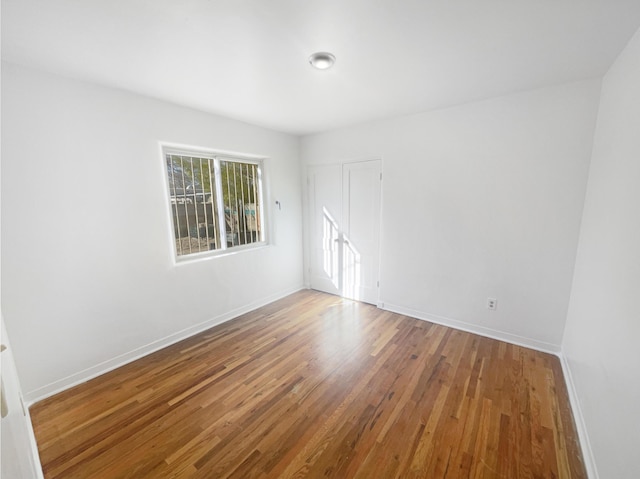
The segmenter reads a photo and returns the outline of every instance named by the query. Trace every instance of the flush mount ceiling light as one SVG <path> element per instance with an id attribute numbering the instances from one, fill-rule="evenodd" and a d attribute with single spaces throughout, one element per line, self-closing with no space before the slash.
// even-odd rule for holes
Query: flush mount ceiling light
<path id="1" fill-rule="evenodd" d="M 336 60 L 335 56 L 333 54 L 326 52 L 317 52 L 309 57 L 309 63 L 315 68 L 320 70 L 324 70 L 328 69 L 332 67 Z"/>

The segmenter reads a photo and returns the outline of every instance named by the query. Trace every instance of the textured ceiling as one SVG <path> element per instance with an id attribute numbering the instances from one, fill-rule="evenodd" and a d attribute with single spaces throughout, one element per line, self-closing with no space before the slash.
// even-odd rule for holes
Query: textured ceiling
<path id="1" fill-rule="evenodd" d="M 543 86 L 603 75 L 640 25 L 640 0 L 180 0 L 2 0 L 2 60 L 134 92 L 294 134 L 312 133 L 375 119 L 423 111 Z M 306 61 L 314 51 L 330 51 L 337 56 L 337 63 L 330 71 L 315 71 Z"/>

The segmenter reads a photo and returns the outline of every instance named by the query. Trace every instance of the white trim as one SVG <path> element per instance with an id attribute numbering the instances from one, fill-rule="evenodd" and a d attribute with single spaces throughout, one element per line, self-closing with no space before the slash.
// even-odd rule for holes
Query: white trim
<path id="1" fill-rule="evenodd" d="M 305 288 L 300 285 L 266 297 L 203 322 L 192 326 L 113 358 L 28 392 L 25 396 L 26 405 L 30 406 L 36 402 L 56 394 L 127 364 L 218 325 L 278 300 Z"/>
<path id="2" fill-rule="evenodd" d="M 32 423 L 29 410 L 26 404 L 15 365 L 12 346 L 7 333 L 4 320 L 2 316 L 0 336 L 2 339 L 4 351 L 0 360 L 2 367 L 3 395 L 7 393 L 6 401 L 7 411 L 7 417 L 2 419 L 2 425 L 0 429 L 7 427 L 8 436 L 5 437 L 3 429 L 2 440 L 10 439 L 8 449 L 2 448 L 2 459 L 7 454 L 15 453 L 12 466 L 10 472 L 16 472 L 20 478 L 43 479 L 43 473 Z"/>
<path id="3" fill-rule="evenodd" d="M 590 442 L 586 425 L 582 412 L 571 370 L 568 359 L 563 353 L 559 353 L 558 356 L 560 360 L 566 385 L 568 391 L 569 399 L 577 431 L 588 479 L 599 479 L 599 475 L 597 470 L 595 458 Z"/>
<path id="4" fill-rule="evenodd" d="M 340 159 L 334 160 L 336 161 L 326 162 L 307 163 L 306 166 L 309 167 L 319 167 L 328 166 L 326 167 L 355 163 L 360 163 L 362 162 L 383 160 L 383 154 L 377 155 L 369 155 L 358 158 L 359 157 L 351 157 Z"/>
<path id="5" fill-rule="evenodd" d="M 194 153 L 198 155 L 204 155 L 209 158 L 220 157 L 220 156 L 230 160 L 241 161 L 247 161 L 257 163 L 269 157 L 268 156 L 241 152 L 203 147 L 170 142 L 160 141 L 159 144 L 164 153 L 165 147 L 171 154 L 175 154 L 187 156 L 192 156 Z"/>
<path id="6" fill-rule="evenodd" d="M 260 250 L 260 249 L 273 247 L 269 242 L 264 241 L 235 246 L 231 248 L 204 251 L 178 256 L 175 258 L 175 262 L 173 266 L 178 267 L 183 265 L 221 257 L 228 256 L 248 251 Z"/>
<path id="7" fill-rule="evenodd" d="M 39 455 L 39 452 L 31 419 L 30 414 L 28 407 L 25 407 L 25 418 L 27 423 L 28 431 L 28 439 L 29 447 L 31 455 L 31 464 L 35 473 L 35 479 L 44 479 L 43 471 Z"/>
<path id="8" fill-rule="evenodd" d="M 464 331 L 526 347 L 540 351 L 556 355 L 560 354 L 560 346 L 555 344 L 528 338 L 502 331 L 484 327 L 458 320 L 423 312 L 400 306 L 388 303 L 379 303 L 385 305 L 381 309 L 409 316 Z"/>

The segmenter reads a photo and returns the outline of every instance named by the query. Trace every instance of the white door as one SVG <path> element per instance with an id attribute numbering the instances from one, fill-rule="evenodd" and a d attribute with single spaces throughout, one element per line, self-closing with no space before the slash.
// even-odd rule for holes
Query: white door
<path id="1" fill-rule="evenodd" d="M 379 266 L 381 173 L 381 160 L 374 160 L 338 165 L 312 167 L 309 171 L 309 185 L 311 216 L 311 263 L 310 282 L 312 288 L 353 299 L 377 305 Z"/>
<path id="2" fill-rule="evenodd" d="M 2 345 L 0 375 L 2 391 L 1 405 L 2 415 L 0 431 L 0 477 L 10 479 L 39 479 L 43 477 L 36 446 L 32 439 L 32 432 L 30 420 L 28 413 L 23 403 L 19 382 L 11 348 L 5 327 L 4 320 L 2 319 L 1 331 Z"/>
<path id="3" fill-rule="evenodd" d="M 342 226 L 342 168 L 340 164 L 331 166 L 315 167 L 309 170 L 309 191 L 311 215 L 311 248 L 310 283 L 312 288 L 334 294 L 341 294 L 340 233 Z"/>

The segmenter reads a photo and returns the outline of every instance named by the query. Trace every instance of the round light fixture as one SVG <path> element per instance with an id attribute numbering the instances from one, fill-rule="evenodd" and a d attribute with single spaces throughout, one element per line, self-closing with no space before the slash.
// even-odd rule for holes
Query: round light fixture
<path id="1" fill-rule="evenodd" d="M 336 60 L 335 56 L 333 54 L 326 52 L 317 52 L 309 57 L 309 63 L 315 68 L 320 70 L 324 70 L 328 69 L 332 67 Z"/>

